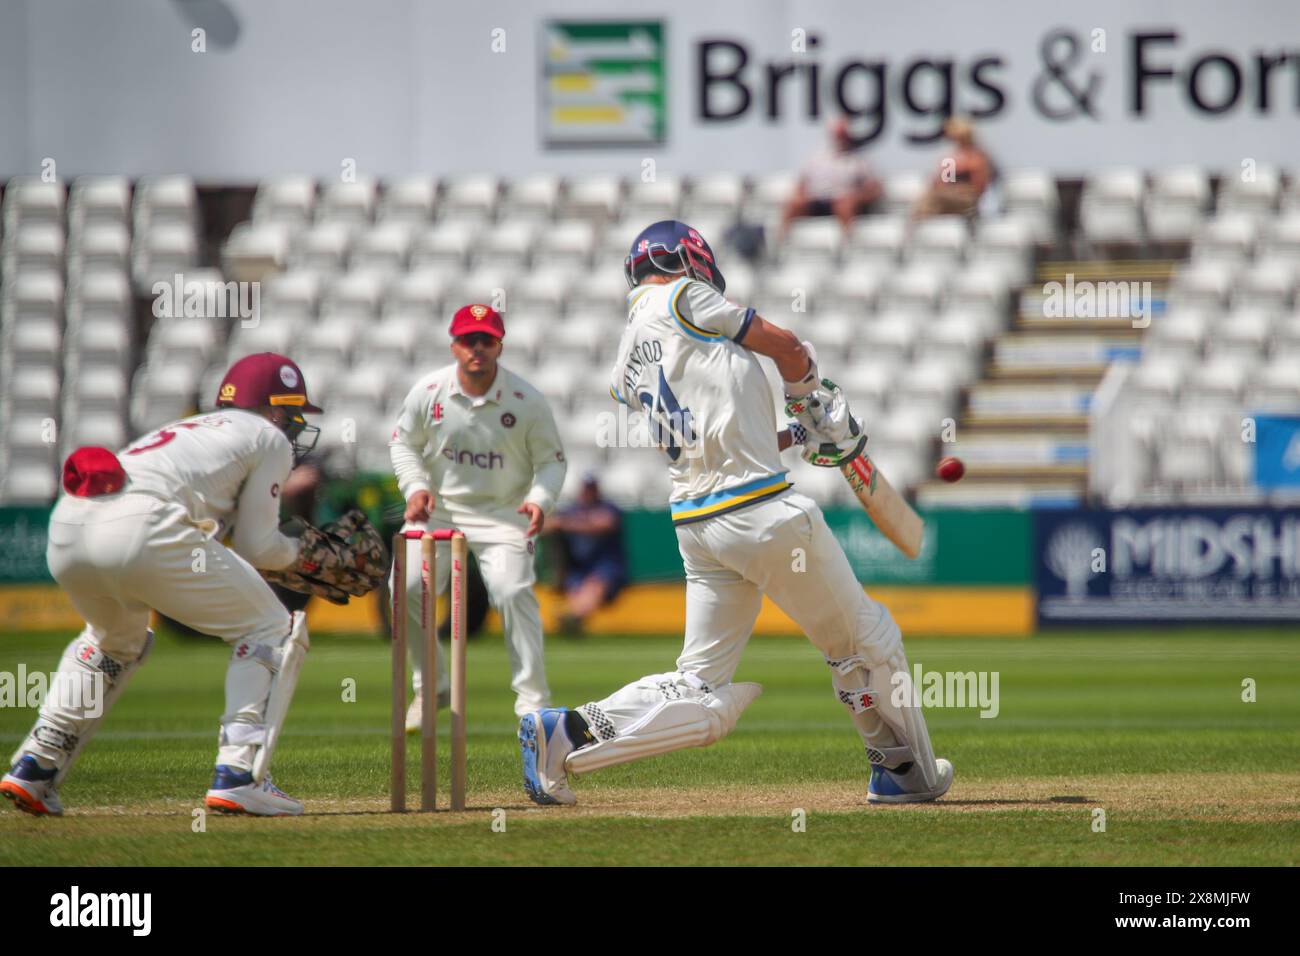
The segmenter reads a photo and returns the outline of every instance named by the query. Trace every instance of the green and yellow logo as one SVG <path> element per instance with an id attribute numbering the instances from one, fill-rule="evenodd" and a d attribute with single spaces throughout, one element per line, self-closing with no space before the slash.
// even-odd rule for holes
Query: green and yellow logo
<path id="1" fill-rule="evenodd" d="M 637 146 L 662 144 L 666 131 L 666 55 L 661 21 L 550 21 L 543 26 L 543 82 L 542 111 L 543 139 L 547 146 L 625 145 Z"/>

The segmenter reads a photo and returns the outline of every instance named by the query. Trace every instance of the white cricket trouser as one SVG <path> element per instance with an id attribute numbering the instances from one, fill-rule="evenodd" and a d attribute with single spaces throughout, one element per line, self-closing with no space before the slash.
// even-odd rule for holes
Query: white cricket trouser
<path id="1" fill-rule="evenodd" d="M 866 594 L 815 502 L 791 490 L 767 502 L 676 528 L 686 575 L 685 641 L 675 674 L 649 675 L 624 687 L 607 698 L 579 708 L 602 738 L 623 732 L 664 703 L 663 685 L 690 686 L 722 687 L 732 681 L 766 594 L 789 616 L 830 663 L 858 659 L 882 662 L 901 652 L 901 633 L 889 612 Z M 894 739 L 874 712 L 856 714 L 853 721 L 867 746 L 889 746 Z M 838 691 L 834 672 L 831 685 Z"/>
<path id="2" fill-rule="evenodd" d="M 257 570 L 235 552 L 207 536 L 178 504 L 143 494 L 125 493 L 97 498 L 61 497 L 51 516 L 47 553 L 49 569 L 87 624 L 73 645 L 85 640 L 123 666 L 138 659 L 146 644 L 150 609 L 234 645 L 279 645 L 289 633 L 292 618 Z M 222 742 L 216 762 L 251 770 L 255 746 L 227 741 L 227 732 L 243 724 L 237 739 L 261 724 L 272 675 L 266 667 L 247 654 L 232 657 L 226 676 L 226 712 L 222 718 Z M 50 745 L 51 735 L 70 741 L 93 730 L 100 718 L 48 701 L 37 722 L 58 733 L 33 733 L 22 748 L 59 767 L 72 749 Z M 70 663 L 66 654 L 60 670 Z"/>
<path id="3" fill-rule="evenodd" d="M 468 545 L 476 557 L 491 603 L 501 615 L 512 676 L 511 687 L 516 695 L 515 712 L 519 716 L 550 705 L 550 693 L 545 673 L 543 632 L 539 604 L 535 591 L 534 543 L 517 528 L 493 521 L 473 522 L 460 517 L 455 526 L 466 535 Z M 406 569 L 408 640 L 408 653 L 413 669 L 415 694 L 420 695 L 423 686 L 418 635 L 420 627 L 420 580 L 421 566 L 419 540 L 407 540 Z M 450 579 L 450 541 L 437 542 L 437 594 L 446 592 Z M 450 686 L 444 652 L 438 654 L 438 686 L 440 693 Z M 436 513 L 430 527 L 448 527 Z M 410 524 L 405 528 L 425 530 L 423 525 Z"/>

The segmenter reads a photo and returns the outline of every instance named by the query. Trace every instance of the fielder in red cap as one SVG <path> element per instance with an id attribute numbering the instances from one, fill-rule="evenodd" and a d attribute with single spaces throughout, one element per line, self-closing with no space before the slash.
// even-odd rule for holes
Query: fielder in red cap
<path id="1" fill-rule="evenodd" d="M 552 413 L 540 391 L 500 364 L 505 329 L 501 314 L 489 305 L 475 303 L 456 310 L 449 327 L 454 363 L 421 378 L 407 395 L 390 443 L 391 460 L 406 504 L 406 528 L 459 528 L 476 555 L 491 601 L 501 614 L 510 655 L 518 715 L 550 702 L 543 658 L 543 638 L 540 611 L 534 588 L 534 540 L 559 495 L 567 465 Z M 420 561 L 408 559 L 408 619 L 413 634 L 420 624 Z M 416 693 L 406 720 L 408 733 L 420 728 L 424 679 L 414 642 L 412 646 Z M 450 562 L 439 556 L 437 590 L 447 587 Z M 438 706 L 445 706 L 448 690 L 445 669 L 438 677 Z"/>
<path id="2" fill-rule="evenodd" d="M 103 697 L 69 701 L 50 694 L 0 786 L 0 792 L 30 814 L 62 814 L 59 785 L 152 645 L 150 609 L 231 644 L 214 780 L 205 797 L 209 808 L 262 815 L 301 814 L 303 805 L 274 786 L 268 772 L 254 780 L 255 759 L 266 744 L 273 676 L 292 641 L 306 646 L 305 617 L 286 610 L 257 569 L 281 570 L 295 563 L 301 544 L 279 532 L 280 491 L 296 460 L 314 445 L 316 432 L 303 415 L 322 411 L 310 401 L 301 369 L 283 354 L 263 353 L 242 358 L 229 369 L 214 397 L 217 410 L 170 423 L 115 453 L 103 448 L 79 448 L 64 465 L 64 493 L 52 511 L 47 554 L 49 569 L 87 623 L 60 660 L 59 678 L 103 687 Z"/>

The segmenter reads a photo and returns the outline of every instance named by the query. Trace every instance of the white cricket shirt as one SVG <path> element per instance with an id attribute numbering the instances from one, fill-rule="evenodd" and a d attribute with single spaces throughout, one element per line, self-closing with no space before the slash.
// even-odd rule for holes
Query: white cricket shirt
<path id="1" fill-rule="evenodd" d="M 611 392 L 617 400 L 648 415 L 667 457 L 672 487 L 670 507 L 675 525 L 703 519 L 761 501 L 790 487 L 779 455 L 773 395 L 756 355 L 741 345 L 755 311 L 735 306 L 706 283 L 684 278 L 668 284 L 641 285 L 629 293 L 629 317 L 612 374 Z"/>
<path id="2" fill-rule="evenodd" d="M 484 396 L 470 396 L 461 389 L 455 363 L 423 376 L 408 393 L 390 442 L 390 455 L 403 499 L 420 490 L 433 491 L 438 509 L 447 511 L 454 521 L 458 516 L 491 519 L 526 529 L 529 519 L 516 511 L 526 501 L 539 505 L 547 514 L 554 509 L 568 466 L 551 411 L 541 392 L 499 364 L 495 381 Z"/>
<path id="3" fill-rule="evenodd" d="M 144 493 L 180 504 L 194 521 L 219 540 L 233 530 L 230 547 L 256 567 L 275 571 L 295 562 L 300 544 L 279 532 L 280 489 L 294 465 L 290 441 L 275 425 L 255 412 L 228 408 L 170 423 L 116 453 L 129 479 L 123 493 Z"/>

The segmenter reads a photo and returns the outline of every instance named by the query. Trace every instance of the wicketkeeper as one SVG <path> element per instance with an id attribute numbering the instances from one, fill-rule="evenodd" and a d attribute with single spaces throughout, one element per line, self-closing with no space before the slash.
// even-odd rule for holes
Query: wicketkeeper
<path id="1" fill-rule="evenodd" d="M 286 611 L 265 578 L 339 602 L 374 589 L 387 575 L 387 555 L 378 534 L 358 511 L 321 530 L 297 523 L 288 536 L 279 529 L 279 493 L 295 462 L 313 448 L 319 430 L 307 424 L 303 413 L 316 413 L 298 366 L 285 356 L 265 352 L 236 361 L 220 384 L 217 411 L 171 423 L 116 454 L 104 448 L 78 448 L 64 465 L 64 493 L 51 514 L 47 555 L 50 571 L 87 624 L 62 655 L 54 685 L 0 785 L 1 793 L 29 814 L 63 814 L 58 788 L 134 672 L 145 662 L 154 639 L 148 626 L 150 609 L 231 645 L 214 778 L 204 802 L 213 810 L 264 815 L 300 815 L 303 805 L 274 786 L 268 768 L 309 642 L 303 613 Z"/>
<path id="2" fill-rule="evenodd" d="M 559 495 L 568 468 L 552 414 L 542 393 L 499 363 L 505 329 L 501 314 L 485 304 L 470 304 L 456 311 L 449 329 L 455 362 L 420 379 L 407 395 L 390 443 L 391 459 L 405 504 L 405 529 L 458 528 L 476 557 L 491 603 L 502 615 L 518 715 L 549 705 L 540 610 L 535 591 L 535 540 Z M 420 561 L 413 547 L 407 563 L 408 631 L 417 634 L 420 624 Z M 415 695 L 407 716 L 407 732 L 419 730 L 425 677 L 421 672 L 417 642 L 410 643 Z M 450 576 L 449 543 L 438 543 L 436 591 L 445 591 Z M 449 690 L 446 668 L 439 655 L 438 707 L 447 705 Z"/>

